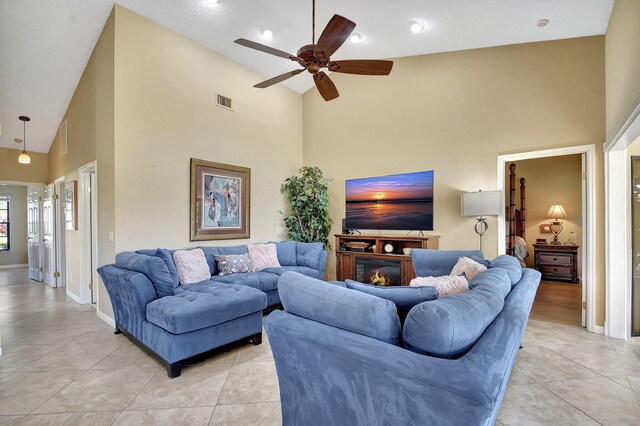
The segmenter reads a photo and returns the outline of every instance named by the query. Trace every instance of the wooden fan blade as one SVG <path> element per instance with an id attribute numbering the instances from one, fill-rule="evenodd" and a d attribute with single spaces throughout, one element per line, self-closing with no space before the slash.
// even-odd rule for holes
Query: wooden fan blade
<path id="1" fill-rule="evenodd" d="M 344 43 L 353 31 L 356 25 L 356 24 L 348 19 L 336 14 L 331 19 L 323 31 L 315 47 L 316 56 L 320 59 L 324 59 L 328 60 L 331 55 Z"/>
<path id="2" fill-rule="evenodd" d="M 325 101 L 330 101 L 340 96 L 334 84 L 326 73 L 320 71 L 314 75 L 314 80 L 317 88 L 319 92 Z"/>
<path id="3" fill-rule="evenodd" d="M 328 65 L 329 70 L 333 72 L 363 75 L 387 75 L 390 73 L 393 66 L 393 61 L 381 60 L 346 60 L 342 61 L 338 61 L 330 62 Z"/>
<path id="4" fill-rule="evenodd" d="M 298 61 L 299 58 L 294 55 L 288 53 L 265 45 L 245 39 L 240 38 L 234 41 L 237 44 L 273 55 L 294 61 Z"/>
<path id="5" fill-rule="evenodd" d="M 253 87 L 258 88 L 266 88 L 273 85 L 281 82 L 301 73 L 305 69 L 300 69 L 288 72 L 275 77 L 264 81 L 253 86 Z"/>

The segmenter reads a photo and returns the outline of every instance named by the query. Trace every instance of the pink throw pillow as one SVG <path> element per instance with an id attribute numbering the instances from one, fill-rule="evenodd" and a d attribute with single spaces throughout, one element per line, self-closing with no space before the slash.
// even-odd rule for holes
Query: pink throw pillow
<path id="1" fill-rule="evenodd" d="M 195 283 L 211 279 L 211 273 L 202 249 L 194 249 L 192 250 L 176 250 L 173 255 L 174 262 L 179 276 L 179 281 L 181 285 Z"/>
<path id="2" fill-rule="evenodd" d="M 254 271 L 261 271 L 267 268 L 276 268 L 281 267 L 277 257 L 277 250 L 275 244 L 271 243 L 267 244 L 252 244 L 248 245 L 248 253 L 251 260 L 252 267 Z"/>
<path id="3" fill-rule="evenodd" d="M 464 276 L 448 276 L 430 277 L 417 277 L 411 280 L 410 286 L 431 286 L 437 288 L 439 297 L 443 297 L 448 295 L 462 293 L 469 290 L 468 281 Z"/>
<path id="4" fill-rule="evenodd" d="M 487 270 L 487 267 L 475 261 L 468 257 L 460 257 L 458 261 L 451 271 L 450 276 L 459 276 L 464 274 L 467 281 L 469 281 L 482 272 Z"/>

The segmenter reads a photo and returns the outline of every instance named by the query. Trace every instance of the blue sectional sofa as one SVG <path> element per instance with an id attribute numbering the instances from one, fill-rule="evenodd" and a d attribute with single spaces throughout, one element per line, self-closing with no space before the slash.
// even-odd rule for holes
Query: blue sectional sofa
<path id="1" fill-rule="evenodd" d="M 279 288 L 284 310 L 274 312 L 264 321 L 278 372 L 284 425 L 470 425 L 491 425 L 495 423 L 519 349 L 532 304 L 540 279 L 540 272 L 521 268 L 517 260 L 508 256 L 501 256 L 488 263 L 489 269 L 470 280 L 470 291 L 414 304 L 402 325 L 395 304 L 390 300 L 337 283 L 331 284 L 293 273 L 280 277 Z M 477 255 L 482 253 L 448 252 L 429 253 L 414 249 L 414 265 L 419 276 L 427 271 L 439 274 L 450 272 L 459 255 Z"/>
<path id="2" fill-rule="evenodd" d="M 279 277 L 286 272 L 294 271 L 305 276 L 323 279 L 327 254 L 321 243 L 301 243 L 286 241 L 275 243 L 281 267 L 255 272 L 241 273 L 221 276 L 217 274 L 215 255 L 247 253 L 247 246 L 222 247 L 202 247 L 212 275 L 210 280 L 179 286 L 179 279 L 172 255 L 174 251 L 165 249 L 140 250 L 136 252 L 124 252 L 117 255 L 115 263 L 100 267 L 98 271 L 109 294 L 115 315 L 116 333 L 123 333 L 159 357 L 166 366 L 169 377 L 179 377 L 184 360 L 203 354 L 226 344 L 248 338 L 253 344 L 260 344 L 262 337 L 262 316 L 265 309 L 280 306 L 277 284 Z"/>

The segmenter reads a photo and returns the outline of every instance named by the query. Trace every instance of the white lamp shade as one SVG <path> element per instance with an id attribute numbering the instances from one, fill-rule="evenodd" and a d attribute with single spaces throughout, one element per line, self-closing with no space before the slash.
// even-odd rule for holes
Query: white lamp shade
<path id="1" fill-rule="evenodd" d="M 500 213 L 502 206 L 502 195 L 501 191 L 479 191 L 475 192 L 465 192 L 461 194 L 461 216 L 495 216 Z"/>
<path id="2" fill-rule="evenodd" d="M 22 164 L 30 164 L 31 162 L 30 156 L 25 152 L 24 152 L 19 155 L 18 162 Z"/>
<path id="3" fill-rule="evenodd" d="M 548 212 L 546 216 L 547 218 L 556 219 L 564 219 L 568 218 L 568 215 L 562 204 L 557 203 L 552 205 Z"/>

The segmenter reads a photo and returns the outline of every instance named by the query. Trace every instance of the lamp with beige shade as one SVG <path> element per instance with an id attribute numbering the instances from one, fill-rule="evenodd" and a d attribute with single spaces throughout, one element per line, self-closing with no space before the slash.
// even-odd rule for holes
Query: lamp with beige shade
<path id="1" fill-rule="evenodd" d="M 555 239 L 549 244 L 558 245 L 562 244 L 558 240 L 558 235 L 562 232 L 563 228 L 562 223 L 559 219 L 567 219 L 568 215 L 562 204 L 556 203 L 551 206 L 545 218 L 553 219 L 550 225 L 550 229 Z"/>

